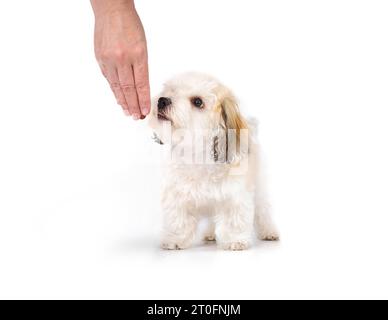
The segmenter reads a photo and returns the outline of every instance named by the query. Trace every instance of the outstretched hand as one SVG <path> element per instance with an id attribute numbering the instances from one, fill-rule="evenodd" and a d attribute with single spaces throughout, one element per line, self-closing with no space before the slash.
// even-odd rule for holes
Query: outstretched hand
<path id="1" fill-rule="evenodd" d="M 143 27 L 132 0 L 93 0 L 91 1 L 95 14 L 95 54 L 103 74 L 108 81 L 118 103 L 123 109 L 126 115 L 132 116 L 134 120 L 143 119 L 150 111 L 150 93 L 148 68 L 147 44 Z"/>

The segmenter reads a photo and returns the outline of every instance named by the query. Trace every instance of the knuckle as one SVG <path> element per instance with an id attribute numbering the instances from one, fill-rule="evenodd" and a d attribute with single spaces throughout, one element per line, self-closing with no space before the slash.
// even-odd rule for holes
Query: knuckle
<path id="1" fill-rule="evenodd" d="M 150 85 L 149 85 L 148 81 L 147 81 L 140 79 L 136 81 L 135 85 L 137 90 L 146 91 L 148 91 L 150 89 Z"/>
<path id="2" fill-rule="evenodd" d="M 109 83 L 112 90 L 113 92 L 114 90 L 115 94 L 116 94 L 120 93 L 118 91 L 120 88 L 120 84 L 116 82 L 111 82 Z"/>
<path id="3" fill-rule="evenodd" d="M 147 93 L 149 90 L 149 84 L 146 82 L 138 82 L 137 84 L 136 82 L 136 87 L 137 91 L 139 91 Z"/>
<path id="4" fill-rule="evenodd" d="M 126 51 L 120 48 L 116 48 L 114 49 L 108 49 L 101 52 L 101 59 L 107 61 L 121 61 L 125 60 L 126 56 Z"/>
<path id="5" fill-rule="evenodd" d="M 148 88 L 148 84 L 145 82 L 143 82 L 139 81 L 138 83 L 137 81 L 135 85 L 137 89 L 146 89 Z"/>
<path id="6" fill-rule="evenodd" d="M 108 61 L 110 58 L 110 51 L 106 50 L 102 50 L 99 54 L 99 59 L 102 61 Z"/>
<path id="7" fill-rule="evenodd" d="M 129 94 L 134 92 L 135 90 L 135 89 L 134 85 L 130 84 L 120 84 L 121 89 L 126 93 Z"/>
<path id="8" fill-rule="evenodd" d="M 145 45 L 143 44 L 137 44 L 131 49 L 133 50 L 133 54 L 138 57 L 143 57 L 147 54 L 147 50 Z"/>

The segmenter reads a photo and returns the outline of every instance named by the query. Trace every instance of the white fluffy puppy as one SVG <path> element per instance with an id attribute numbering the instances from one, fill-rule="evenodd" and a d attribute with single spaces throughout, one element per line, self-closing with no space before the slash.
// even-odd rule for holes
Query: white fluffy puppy
<path id="1" fill-rule="evenodd" d="M 262 168 L 259 159 L 259 149 L 256 140 L 256 123 L 244 118 L 241 114 L 235 98 L 229 89 L 212 77 L 196 73 L 186 73 L 172 79 L 166 83 L 161 94 L 153 99 L 150 125 L 155 132 L 157 141 L 169 148 L 171 156 L 166 167 L 167 171 L 161 198 L 164 215 L 164 233 L 162 243 L 164 249 L 184 249 L 189 247 L 194 240 L 198 223 L 201 217 L 206 216 L 210 217 L 210 225 L 204 239 L 210 241 L 215 240 L 221 248 L 232 250 L 242 250 L 248 248 L 255 230 L 262 240 L 278 240 L 279 236 L 271 219 L 263 182 Z"/>

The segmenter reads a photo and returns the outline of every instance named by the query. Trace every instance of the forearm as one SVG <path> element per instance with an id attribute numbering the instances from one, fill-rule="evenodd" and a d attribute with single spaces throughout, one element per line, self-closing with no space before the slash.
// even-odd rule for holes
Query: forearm
<path id="1" fill-rule="evenodd" d="M 98 18 L 103 16 L 107 14 L 111 14 L 113 13 L 120 12 L 123 10 L 135 10 L 134 1 L 135 0 L 90 0 L 94 13 L 95 17 Z"/>

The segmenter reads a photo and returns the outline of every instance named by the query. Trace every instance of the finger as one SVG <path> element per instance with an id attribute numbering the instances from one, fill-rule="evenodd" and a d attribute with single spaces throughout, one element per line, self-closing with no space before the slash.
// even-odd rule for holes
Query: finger
<path id="1" fill-rule="evenodd" d="M 141 110 L 142 115 L 145 116 L 149 114 L 150 110 L 150 94 L 149 77 L 148 64 L 146 58 L 144 61 L 137 63 L 133 66 L 135 82 L 139 105 Z"/>
<path id="2" fill-rule="evenodd" d="M 135 120 L 140 119 L 141 115 L 138 102 L 132 69 L 131 66 L 124 66 L 119 68 L 118 69 L 118 75 L 121 89 L 124 94 L 127 106 L 130 113 Z"/>
<path id="3" fill-rule="evenodd" d="M 115 96 L 117 102 L 123 109 L 125 113 L 129 115 L 129 112 L 128 107 L 126 103 L 125 97 L 120 87 L 119 80 L 119 79 L 116 68 L 112 67 L 108 67 L 102 66 L 104 67 L 101 67 L 103 74 L 107 79 L 111 88 L 111 89 Z"/>
<path id="4" fill-rule="evenodd" d="M 115 96 L 118 104 L 121 106 L 125 114 L 129 116 L 130 114 L 129 109 L 126 102 L 124 94 L 118 82 L 112 82 L 110 85 L 111 89 Z"/>

